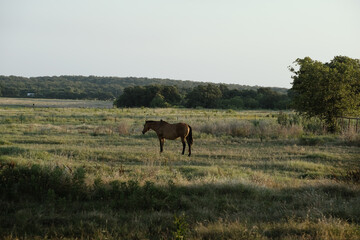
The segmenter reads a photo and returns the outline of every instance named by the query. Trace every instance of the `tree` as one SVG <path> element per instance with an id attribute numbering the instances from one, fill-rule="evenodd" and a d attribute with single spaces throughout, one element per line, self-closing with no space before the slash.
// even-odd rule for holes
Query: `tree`
<path id="1" fill-rule="evenodd" d="M 171 105 L 169 104 L 165 101 L 163 96 L 159 93 L 157 93 L 150 103 L 150 107 L 155 108 L 159 107 L 160 108 L 168 107 Z"/>
<path id="2" fill-rule="evenodd" d="M 356 115 L 360 113 L 360 61 L 357 59 L 353 59 L 343 56 L 337 56 L 328 63 L 324 64 L 318 61 L 314 61 L 309 56 L 302 59 L 296 59 L 295 64 L 300 67 L 297 71 L 291 66 L 289 70 L 294 73 L 291 91 L 292 99 L 292 103 L 295 110 L 304 115 L 310 117 L 318 117 L 325 122 L 329 132 L 336 132 L 338 129 L 336 118 L 348 115 Z"/>
<path id="3" fill-rule="evenodd" d="M 206 108 L 215 108 L 218 100 L 220 100 L 222 96 L 222 93 L 220 89 L 217 85 L 213 84 L 209 84 L 205 85 L 200 85 L 196 87 L 190 92 L 188 93 L 186 97 L 187 101 L 187 106 L 190 107 L 196 107 L 198 106 Z"/>
<path id="4" fill-rule="evenodd" d="M 223 99 L 219 100 L 218 105 L 219 108 L 228 109 L 243 109 L 244 107 L 244 103 L 241 97 L 239 96 L 235 96 L 235 97 L 227 99 Z"/>
<path id="5" fill-rule="evenodd" d="M 123 94 L 119 96 L 117 100 L 115 101 L 115 105 L 118 107 L 137 107 L 146 106 L 151 100 L 147 102 L 144 99 L 144 98 L 146 91 L 144 87 L 138 86 L 133 87 L 125 88 Z"/>
<path id="6" fill-rule="evenodd" d="M 182 98 L 177 87 L 175 86 L 163 86 L 161 91 L 161 95 L 164 97 L 165 101 L 171 104 L 172 105 L 179 105 L 182 99 Z"/>
<path id="7" fill-rule="evenodd" d="M 270 88 L 260 88 L 257 90 L 258 96 L 257 96 L 260 106 L 260 108 L 267 109 L 286 109 L 287 102 L 288 98 L 287 94 L 282 94 L 274 91 Z"/>
<path id="8" fill-rule="evenodd" d="M 125 88 L 122 95 L 120 95 L 114 103 L 117 107 L 142 107 L 140 106 L 149 107 L 168 107 L 172 105 L 179 105 L 182 99 L 181 95 L 180 95 L 176 86 L 167 86 L 155 85 L 145 86 L 146 87 L 138 86 Z"/>

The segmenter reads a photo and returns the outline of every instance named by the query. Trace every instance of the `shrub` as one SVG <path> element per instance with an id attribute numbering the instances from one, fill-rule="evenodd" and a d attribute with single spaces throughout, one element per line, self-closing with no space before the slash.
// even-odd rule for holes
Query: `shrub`
<path id="1" fill-rule="evenodd" d="M 324 134 L 325 132 L 324 127 L 322 121 L 318 118 L 304 118 L 303 120 L 302 118 L 301 124 L 302 124 L 305 131 L 310 132 L 316 134 Z"/>
<path id="2" fill-rule="evenodd" d="M 250 137 L 251 135 L 253 126 L 252 125 L 249 121 L 234 121 L 229 123 L 229 135 L 230 135 L 234 137 Z"/>
<path id="3" fill-rule="evenodd" d="M 234 121 L 226 122 L 219 122 L 221 121 L 213 122 L 207 122 L 203 124 L 196 126 L 196 131 L 203 133 L 211 134 L 216 135 L 229 135 L 235 137 L 250 137 L 251 135 L 253 126 L 249 121 L 245 120 L 238 121 L 232 120 Z"/>
<path id="4" fill-rule="evenodd" d="M 344 130 L 340 136 L 340 137 L 345 144 L 348 145 L 355 146 L 359 146 L 360 148 L 360 134 L 356 132 L 356 130 L 352 128 Z"/>
<path id="5" fill-rule="evenodd" d="M 256 134 L 261 140 L 268 138 L 279 138 L 280 136 L 280 125 L 279 125 L 267 120 L 263 120 L 259 121 L 258 125 L 256 128 Z"/>
<path id="6" fill-rule="evenodd" d="M 100 127 L 96 127 L 91 134 L 93 136 L 98 136 L 111 135 L 113 134 L 113 130 L 109 127 L 101 126 Z"/>
<path id="7" fill-rule="evenodd" d="M 283 126 L 287 126 L 289 122 L 288 115 L 282 112 L 281 111 L 278 115 L 277 120 L 278 123 Z"/>
<path id="8" fill-rule="evenodd" d="M 119 135 L 125 135 L 129 134 L 129 127 L 127 123 L 126 122 L 122 122 L 120 123 L 119 123 L 117 128 Z"/>
<path id="9" fill-rule="evenodd" d="M 298 137 L 303 134 L 303 130 L 301 126 L 297 125 L 292 125 L 282 126 L 271 120 L 256 120 L 252 121 L 246 120 L 231 120 L 233 121 L 225 122 L 216 121 L 210 122 L 206 122 L 200 125 L 196 126 L 196 131 L 203 133 L 215 135 L 229 135 L 233 137 L 254 138 L 260 138 L 261 140 L 270 138 L 272 139 L 279 138 Z"/>

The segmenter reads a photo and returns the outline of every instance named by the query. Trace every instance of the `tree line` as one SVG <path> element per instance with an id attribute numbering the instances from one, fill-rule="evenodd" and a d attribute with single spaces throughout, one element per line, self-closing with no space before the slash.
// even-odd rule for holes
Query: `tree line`
<path id="1" fill-rule="evenodd" d="M 256 86 L 248 86 L 232 84 L 212 84 L 200 82 L 165 79 L 128 77 L 124 78 L 117 77 L 77 76 L 55 76 L 33 77 L 29 78 L 16 76 L 0 76 L 0 97 L 19 97 L 23 98 L 31 96 L 37 98 L 62 99 L 82 99 L 115 100 L 115 105 L 119 107 L 168 107 L 173 106 L 215 108 L 250 109 L 264 108 L 269 109 L 282 109 L 286 108 L 287 103 L 287 89 L 283 88 L 260 88 Z"/>
<path id="2" fill-rule="evenodd" d="M 169 79 L 147 78 L 125 77 L 110 77 L 88 76 L 54 76 L 32 77 L 29 78 L 16 76 L 0 76 L 0 96 L 5 97 L 27 97 L 28 93 L 37 98 L 66 99 L 87 99 L 91 100 L 95 99 L 102 100 L 113 100 L 123 93 L 125 88 L 137 86 L 157 85 L 176 86 L 182 94 L 186 94 L 186 89 L 190 89 L 200 85 L 206 85 L 206 83 L 191 81 L 173 80 Z M 245 89 L 250 90 L 256 90 L 258 87 L 231 84 L 226 84 L 231 89 L 236 89 L 241 90 Z M 285 93 L 288 89 L 280 88 L 272 88 L 272 90 Z"/>
<path id="3" fill-rule="evenodd" d="M 160 85 L 142 86 L 138 86 L 125 88 L 123 94 L 118 97 L 114 103 L 117 107 L 165 107 L 178 106 L 192 108 L 200 107 L 205 108 L 241 109 L 285 109 L 289 108 L 290 100 L 288 94 L 279 93 L 269 88 L 259 88 L 256 90 L 246 90 L 230 89 L 225 85 L 208 84 L 206 85 L 199 85 L 191 89 L 180 89 L 175 86 L 164 86 Z"/>

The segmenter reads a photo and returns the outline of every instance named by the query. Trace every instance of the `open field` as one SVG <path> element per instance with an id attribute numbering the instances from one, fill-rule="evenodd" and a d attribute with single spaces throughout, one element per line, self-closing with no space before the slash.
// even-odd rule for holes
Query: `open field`
<path id="1" fill-rule="evenodd" d="M 31 108 L 13 105 L 0 106 L 0 238 L 9 239 L 23 238 L 28 239 L 44 238 L 63 239 L 270 239 L 360 239 L 360 160 L 359 133 L 349 131 L 337 136 L 310 133 L 301 124 L 287 125 L 277 124 L 278 112 L 187 109 L 157 109 L 67 108 L 63 106 Z M 193 129 L 194 144 L 191 158 L 181 155 L 182 146 L 180 140 L 165 142 L 164 153 L 160 154 L 158 140 L 152 131 L 142 136 L 141 131 L 146 119 L 189 123 Z M 32 103 L 19 105 L 32 107 Z"/>
<path id="2" fill-rule="evenodd" d="M 6 98 L 0 97 L 0 106 L 5 107 L 19 107 L 50 108 L 48 107 L 61 108 L 112 108 L 114 104 L 110 101 L 90 100 L 78 100 L 56 99 L 51 99 L 29 98 Z"/>

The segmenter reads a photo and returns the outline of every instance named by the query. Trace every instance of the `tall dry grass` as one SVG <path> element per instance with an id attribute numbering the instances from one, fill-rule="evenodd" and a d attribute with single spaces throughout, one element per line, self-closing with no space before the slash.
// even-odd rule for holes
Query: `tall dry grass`
<path id="1" fill-rule="evenodd" d="M 300 136 L 304 133 L 302 126 L 298 125 L 293 125 L 283 126 L 272 120 L 262 119 L 264 120 L 238 120 L 222 121 L 220 120 L 210 121 L 194 125 L 195 131 L 202 133 L 211 134 L 215 136 L 228 135 L 234 137 L 250 138 L 271 139 L 279 139 L 296 138 Z"/>

